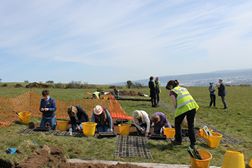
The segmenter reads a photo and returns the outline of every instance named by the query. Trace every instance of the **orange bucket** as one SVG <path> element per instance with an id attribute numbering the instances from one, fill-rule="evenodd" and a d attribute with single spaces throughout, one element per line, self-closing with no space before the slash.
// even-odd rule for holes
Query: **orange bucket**
<path id="1" fill-rule="evenodd" d="M 199 129 L 198 136 L 203 137 L 203 133 L 204 135 L 203 130 L 203 129 Z"/>
<path id="2" fill-rule="evenodd" d="M 212 159 L 212 154 L 209 152 L 205 150 L 199 149 L 201 150 L 198 150 L 199 153 L 202 158 L 202 160 L 199 160 L 191 157 L 191 168 L 209 168 L 211 159 Z"/>
<path id="3" fill-rule="evenodd" d="M 119 134 L 122 135 L 129 135 L 130 129 L 130 124 L 119 124 L 118 126 L 119 130 Z"/>
<path id="4" fill-rule="evenodd" d="M 31 116 L 31 112 L 25 111 L 26 112 L 21 112 L 17 113 L 18 117 L 20 122 L 24 124 L 28 124 L 30 121 Z"/>
<path id="5" fill-rule="evenodd" d="M 69 121 L 59 120 L 58 119 L 56 128 L 61 131 L 66 131 L 68 128 Z"/>
<path id="6" fill-rule="evenodd" d="M 212 136 L 208 136 L 207 139 L 208 145 L 209 147 L 214 148 L 218 147 L 222 138 L 222 134 L 215 132 L 211 133 L 214 134 Z"/>
<path id="7" fill-rule="evenodd" d="M 203 129 L 199 129 L 198 135 L 203 138 L 206 139 L 208 139 L 208 136 Z"/>
<path id="8" fill-rule="evenodd" d="M 249 167 L 252 168 L 252 158 L 249 163 Z"/>
<path id="9" fill-rule="evenodd" d="M 174 138 L 175 134 L 175 128 L 164 128 L 164 134 L 166 137 L 167 138 Z"/>

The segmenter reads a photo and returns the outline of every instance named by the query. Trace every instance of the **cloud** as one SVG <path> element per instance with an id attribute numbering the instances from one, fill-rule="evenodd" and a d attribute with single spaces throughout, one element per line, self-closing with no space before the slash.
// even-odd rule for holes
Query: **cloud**
<path id="1" fill-rule="evenodd" d="M 3 51 L 8 56 L 3 63 L 7 64 L 12 59 L 24 59 L 38 61 L 50 60 L 56 62 L 70 65 L 74 63 L 83 65 L 83 71 L 89 71 L 88 67 L 103 67 L 122 71 L 115 73 L 118 79 L 124 79 L 121 74 L 127 79 L 134 79 L 143 78 L 152 74 L 163 75 L 211 71 L 211 70 L 249 67 L 251 60 L 251 38 L 252 23 L 250 22 L 252 15 L 251 11 L 252 3 L 248 1 L 227 1 L 223 2 L 215 1 L 199 1 L 195 0 L 163 1 L 146 0 L 122 1 L 73 1 L 63 0 L 59 1 L 39 0 L 24 3 L 19 1 L 11 1 L 1 2 L 0 9 L 0 18 L 2 22 L 0 26 L 0 52 Z M 213 64 L 208 63 L 214 60 Z"/>

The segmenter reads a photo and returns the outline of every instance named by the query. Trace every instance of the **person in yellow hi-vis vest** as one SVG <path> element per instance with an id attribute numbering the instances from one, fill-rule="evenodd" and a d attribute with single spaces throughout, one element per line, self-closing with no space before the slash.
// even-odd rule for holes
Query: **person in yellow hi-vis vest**
<path id="1" fill-rule="evenodd" d="M 184 118 L 186 117 L 188 125 L 188 130 L 190 142 L 190 146 L 194 148 L 196 141 L 194 129 L 194 120 L 196 113 L 196 112 L 199 108 L 199 106 L 198 105 L 189 92 L 186 88 L 179 86 L 179 84 L 177 80 L 170 80 L 167 84 L 166 89 L 170 90 L 169 94 L 172 99 L 175 109 L 176 107 L 175 116 L 175 141 L 173 141 L 174 146 L 175 145 L 181 145 L 182 141 L 181 124 L 182 123 Z"/>

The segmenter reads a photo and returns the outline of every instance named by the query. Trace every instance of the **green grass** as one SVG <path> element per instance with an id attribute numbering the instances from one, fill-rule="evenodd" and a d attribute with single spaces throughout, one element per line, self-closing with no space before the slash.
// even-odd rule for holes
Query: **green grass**
<path id="1" fill-rule="evenodd" d="M 115 158 L 114 153 L 116 145 L 116 139 L 75 138 L 71 137 L 60 137 L 39 133 L 35 135 L 21 135 L 16 132 L 26 127 L 22 125 L 14 124 L 10 127 L 6 128 L 0 128 L 1 137 L 0 138 L 0 158 L 2 158 L 17 162 L 24 159 L 29 156 L 34 149 L 36 149 L 45 144 L 50 144 L 61 148 L 68 158 L 95 159 L 115 160 L 126 161 L 152 162 L 167 163 L 174 163 L 189 164 L 189 156 L 186 150 L 189 144 L 185 142 L 182 146 L 174 147 L 172 148 L 167 142 L 155 141 L 149 141 L 148 145 L 151 150 L 153 156 L 153 160 L 148 160 L 140 158 Z M 241 145 L 221 144 L 217 149 L 211 149 L 206 146 L 205 143 L 198 143 L 197 146 L 210 151 L 213 155 L 211 165 L 221 166 L 224 154 L 226 150 L 237 150 L 244 153 L 246 162 L 252 157 L 252 106 L 249 105 L 252 97 L 252 87 L 228 87 L 227 101 L 229 106 L 228 110 L 222 110 L 223 106 L 219 97 L 217 97 L 217 109 L 212 108 L 208 108 L 209 100 L 209 95 L 206 87 L 190 87 L 189 90 L 200 106 L 200 108 L 196 116 L 196 126 L 200 126 L 199 121 L 212 125 L 219 130 L 232 137 L 242 141 Z M 167 92 L 164 88 L 161 94 L 161 103 L 159 107 L 153 109 L 150 105 L 150 102 L 122 101 L 120 102 L 122 106 L 127 113 L 131 114 L 133 110 L 139 109 L 147 111 L 150 114 L 159 111 L 166 113 L 168 118 L 172 123 L 174 122 L 172 105 Z M 88 96 L 87 92 L 91 92 L 94 90 L 80 89 L 50 89 L 51 93 L 51 96 L 57 99 L 67 100 L 78 99 Z M 0 88 L 0 96 L 13 97 L 20 94 L 30 90 L 23 88 Z M 9 147 L 17 147 L 21 152 L 21 154 L 13 155 L 8 155 L 3 152 Z M 149 93 L 148 89 L 135 89 L 147 94 Z M 40 94 L 42 89 L 34 89 L 32 90 Z"/>

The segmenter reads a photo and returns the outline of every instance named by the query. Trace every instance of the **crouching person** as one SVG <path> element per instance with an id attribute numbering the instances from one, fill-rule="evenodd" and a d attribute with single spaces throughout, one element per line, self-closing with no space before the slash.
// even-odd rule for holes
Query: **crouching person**
<path id="1" fill-rule="evenodd" d="M 156 114 L 155 112 L 151 118 L 151 125 L 153 125 L 154 129 L 154 133 L 157 134 L 161 134 L 163 132 L 163 128 L 166 127 L 171 128 L 171 125 L 167 118 L 165 114 L 161 112 L 156 112 Z"/>
<path id="2" fill-rule="evenodd" d="M 69 116 L 70 120 L 71 127 L 73 131 L 80 131 L 82 130 L 82 126 L 81 123 L 83 122 L 87 122 L 89 121 L 87 113 L 79 106 L 70 106 L 67 111 Z"/>
<path id="3" fill-rule="evenodd" d="M 42 97 L 40 104 L 40 112 L 42 113 L 42 117 L 40 125 L 41 128 L 49 127 L 54 130 L 56 127 L 56 115 L 55 113 L 56 109 L 56 105 L 55 100 L 50 97 L 49 95 L 49 91 L 48 90 L 44 90 L 43 89 L 42 94 L 43 99 Z"/>
<path id="4" fill-rule="evenodd" d="M 113 132 L 113 121 L 109 112 L 107 109 L 102 107 L 103 106 L 98 105 L 97 104 L 93 110 L 92 117 L 91 116 L 91 121 L 97 123 L 97 124 L 96 128 L 97 132 Z"/>
<path id="5" fill-rule="evenodd" d="M 148 115 L 145 111 L 141 110 L 136 110 L 134 111 L 133 112 L 133 123 L 136 127 L 138 132 L 138 134 L 146 136 L 148 136 L 150 131 L 150 120 Z"/>

